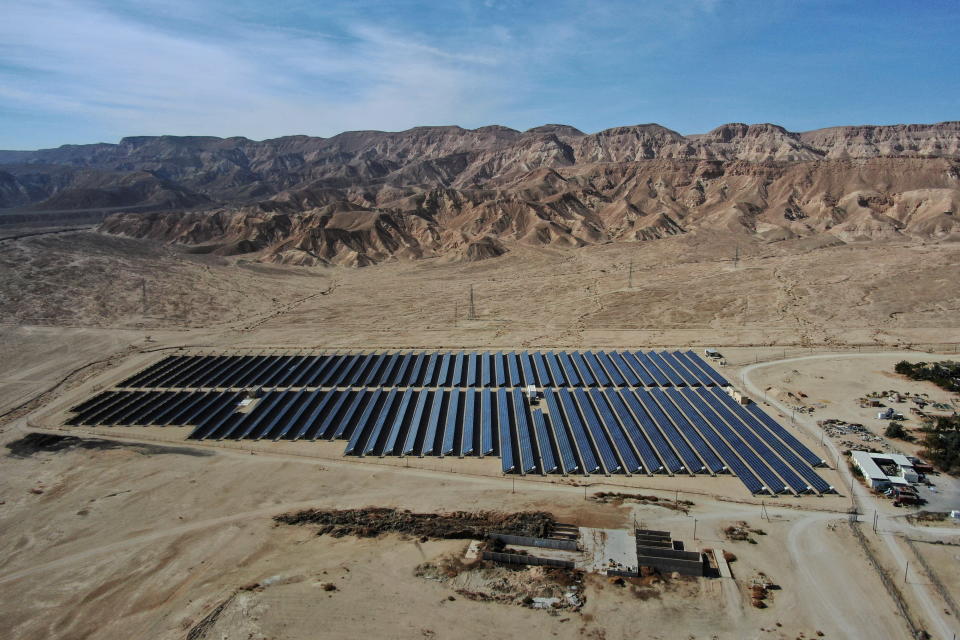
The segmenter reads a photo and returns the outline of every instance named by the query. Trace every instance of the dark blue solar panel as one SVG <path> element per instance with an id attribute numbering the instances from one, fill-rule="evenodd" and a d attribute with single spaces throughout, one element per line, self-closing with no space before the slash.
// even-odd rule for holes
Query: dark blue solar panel
<path id="1" fill-rule="evenodd" d="M 730 431 L 718 416 L 710 410 L 699 396 L 689 390 L 683 391 L 670 390 L 671 397 L 682 410 L 687 414 L 713 446 L 727 465 L 753 495 L 763 491 L 763 486 L 760 481 L 728 444 L 728 440 L 722 437 L 725 432 Z M 730 441 L 736 441 L 735 437 Z"/>
<path id="2" fill-rule="evenodd" d="M 425 365 L 423 369 L 423 373 L 420 379 L 415 383 L 419 386 L 427 386 L 425 387 L 433 386 L 432 382 L 436 371 L 436 367 L 439 361 L 438 354 L 433 353 L 428 356 Z"/>
<path id="3" fill-rule="evenodd" d="M 662 352 L 662 356 L 669 361 L 674 368 L 683 375 L 687 382 L 688 386 L 707 386 L 713 384 L 701 371 L 691 364 L 683 353 L 679 351 Z"/>
<path id="4" fill-rule="evenodd" d="M 568 434 L 568 428 L 562 412 L 553 392 L 548 389 L 543 392 L 549 412 L 549 421 L 554 441 L 558 446 L 563 473 L 576 473 L 579 469 Z"/>
<path id="5" fill-rule="evenodd" d="M 563 390 L 556 392 L 563 406 L 566 419 L 573 435 L 579 452 L 579 456 L 583 464 L 582 467 L 585 473 L 595 473 L 601 470 L 585 428 L 575 407 L 572 392 Z M 545 395 L 553 392 L 549 390 L 544 390 Z"/>
<path id="6" fill-rule="evenodd" d="M 620 395 L 640 424 L 647 439 L 651 442 L 667 470 L 672 474 L 684 470 L 684 466 L 652 418 L 639 400 L 638 391 L 630 390 L 623 390 Z"/>
<path id="7" fill-rule="evenodd" d="M 718 397 L 713 395 L 708 389 L 698 389 L 700 396 L 713 411 L 729 425 L 729 430 L 726 434 L 731 445 L 734 449 L 760 478 L 773 493 L 782 493 L 788 491 L 781 469 L 784 465 L 729 409 Z M 799 485 L 800 478 L 796 478 Z"/>
<path id="8" fill-rule="evenodd" d="M 395 376 L 396 368 L 402 359 L 402 354 L 396 353 L 390 355 L 384 362 L 380 371 L 379 377 L 377 380 L 377 385 L 382 387 L 386 386 L 390 386 L 395 383 Z"/>
<path id="9" fill-rule="evenodd" d="M 408 371 L 405 382 L 405 386 L 418 386 L 418 382 L 422 376 L 423 366 L 425 362 L 426 358 L 425 354 L 421 352 L 416 354 Z"/>
<path id="10" fill-rule="evenodd" d="M 656 384 L 655 380 L 653 378 L 633 355 L 628 352 L 622 352 L 618 354 L 628 366 L 639 378 L 643 386 L 652 386 Z"/>
<path id="11" fill-rule="evenodd" d="M 449 398 L 442 444 L 440 455 L 443 456 L 454 454 L 458 448 L 455 440 L 457 429 L 459 422 L 459 404 L 461 393 L 459 390 L 447 391 Z"/>
<path id="12" fill-rule="evenodd" d="M 273 412 L 285 395 L 285 392 L 268 392 L 264 396 L 247 416 L 245 420 L 240 423 L 234 428 L 219 436 L 218 439 L 229 437 L 236 439 L 243 439 L 266 418 L 274 416 Z"/>
<path id="13" fill-rule="evenodd" d="M 463 386 L 464 353 L 459 352 L 454 356 L 453 373 L 451 378 L 450 385 L 456 387 Z"/>
<path id="14" fill-rule="evenodd" d="M 644 469 L 632 447 L 626 433 L 611 411 L 605 398 L 599 389 L 590 389 L 590 396 L 599 415 L 606 427 L 624 465 L 625 470 L 629 473 L 642 473 Z"/>
<path id="15" fill-rule="evenodd" d="M 361 443 L 365 438 L 366 444 L 362 447 L 363 455 L 369 455 L 375 452 L 385 426 L 392 417 L 393 419 L 396 409 L 396 401 L 398 394 L 397 389 L 392 389 L 388 393 L 378 414 L 371 428 L 368 436 L 362 436 L 357 439 L 352 449 L 348 446 L 348 450 L 344 453 L 349 454 L 360 450 Z"/>
<path id="16" fill-rule="evenodd" d="M 409 353 L 405 354 L 402 354 L 398 363 L 394 371 L 388 386 L 402 386 L 408 375 L 410 367 L 414 359 L 414 355 Z"/>
<path id="17" fill-rule="evenodd" d="M 720 459 L 697 429 L 692 425 L 687 417 L 675 407 L 663 389 L 653 389 L 649 391 L 681 433 L 697 452 L 711 473 L 721 473 L 724 469 L 724 465 Z"/>
<path id="18" fill-rule="evenodd" d="M 342 355 L 338 355 L 333 357 L 329 365 L 324 368 L 319 377 L 315 382 L 317 386 L 332 386 L 330 383 L 336 376 L 346 357 Z"/>
<path id="19" fill-rule="evenodd" d="M 605 370 L 613 386 L 621 387 L 626 385 L 625 379 L 607 353 L 603 352 L 597 352 L 596 357 L 600 364 Z"/>
<path id="20" fill-rule="evenodd" d="M 532 419 L 536 435 L 541 464 L 542 471 L 547 474 L 556 472 L 558 469 L 552 443 L 543 413 L 539 408 L 532 411 Z"/>
<path id="21" fill-rule="evenodd" d="M 615 352 L 608 353 L 608 355 L 611 360 L 617 367 L 619 371 L 625 379 L 625 384 L 632 387 L 639 386 L 641 383 L 640 379 L 630 366 L 625 361 L 619 353 Z"/>
<path id="22" fill-rule="evenodd" d="M 657 386 L 670 386 L 673 384 L 670 378 L 658 367 L 656 362 L 650 358 L 648 354 L 641 352 L 635 352 L 634 355 L 637 361 L 646 369 L 656 382 Z"/>
<path id="23" fill-rule="evenodd" d="M 338 387 L 349 386 L 346 384 L 352 376 L 351 377 L 351 372 L 359 361 L 359 356 L 353 355 L 347 355 L 336 373 L 330 381 L 329 386 Z"/>
<path id="24" fill-rule="evenodd" d="M 706 468 L 702 461 L 698 458 L 693 450 L 667 416 L 660 408 L 647 390 L 641 390 L 636 392 L 637 397 L 644 406 L 647 412 L 667 438 L 684 463 L 686 470 L 691 473 L 702 473 Z"/>
<path id="25" fill-rule="evenodd" d="M 525 474 L 537 470 L 530 432 L 530 426 L 527 416 L 527 406 L 522 392 L 518 389 L 512 389 L 513 413 L 521 464 L 521 472 Z M 501 441 L 503 438 L 503 431 L 501 427 Z M 510 437 L 508 427 L 506 438 Z"/>
<path id="26" fill-rule="evenodd" d="M 595 379 L 598 385 L 602 387 L 607 387 L 611 386 L 611 381 L 602 367 L 594 353 L 587 351 L 583 356 L 593 373 Z"/>
<path id="27" fill-rule="evenodd" d="M 613 389 L 605 390 L 606 399 L 613 408 L 631 441 L 639 454 L 645 469 L 650 473 L 657 473 L 665 470 L 664 466 L 657 456 L 655 451 L 642 431 L 637 420 L 633 415 L 617 391 Z"/>
<path id="28" fill-rule="evenodd" d="M 502 463 L 502 469 L 503 473 L 511 473 L 516 467 L 513 446 L 510 431 L 509 410 L 506 389 L 499 389 L 496 394 L 497 404 L 500 455 Z"/>
<path id="29" fill-rule="evenodd" d="M 411 407 L 415 406 L 416 402 L 413 397 L 418 393 L 408 388 L 403 393 L 400 399 L 397 411 L 387 433 L 383 446 L 380 451 L 380 456 L 396 454 L 397 442 L 403 426 L 406 422 L 407 415 L 412 411 Z"/>
<path id="30" fill-rule="evenodd" d="M 489 352 L 480 353 L 480 386 L 485 387 L 490 387 L 492 383 L 493 379 L 491 356 Z"/>
<path id="31" fill-rule="evenodd" d="M 545 357 L 549 370 L 555 386 L 566 386 L 567 383 L 561 366 L 556 356 L 553 352 L 547 352 Z"/>
<path id="32" fill-rule="evenodd" d="M 467 353 L 467 368 L 466 375 L 463 386 L 468 387 L 474 387 L 478 386 L 478 355 L 475 353 Z"/>
<path id="33" fill-rule="evenodd" d="M 473 455 L 475 451 L 475 429 L 477 392 L 471 389 L 465 390 L 463 425 L 463 432 L 461 442 L 461 456 Z"/>
<path id="34" fill-rule="evenodd" d="M 436 382 L 436 386 L 441 387 L 446 387 L 450 386 L 449 382 L 450 378 L 452 356 L 448 353 L 444 353 L 441 358 L 440 365 L 437 376 Z"/>
<path id="35" fill-rule="evenodd" d="M 374 357 L 368 354 L 358 355 L 353 367 L 342 380 L 344 386 L 354 387 L 359 385 L 371 367 L 377 361 Z"/>
<path id="36" fill-rule="evenodd" d="M 431 399 L 433 392 L 424 390 L 420 392 L 417 401 L 414 412 L 408 427 L 404 444 L 402 448 L 402 455 L 409 455 L 414 453 L 416 449 L 416 442 L 420 435 L 427 413 L 427 406 Z"/>
<path id="37" fill-rule="evenodd" d="M 538 382 L 535 376 L 533 362 L 528 352 L 525 351 L 520 354 L 520 360 L 523 382 L 523 386 L 534 385 L 538 385 Z"/>
<path id="38" fill-rule="evenodd" d="M 502 387 L 506 386 L 506 373 L 503 353 L 497 352 L 492 355 L 494 366 L 494 382 L 496 387 Z"/>
<path id="39" fill-rule="evenodd" d="M 692 351 L 687 350 L 684 354 L 691 365 L 700 371 L 705 377 L 711 381 L 712 385 L 721 386 L 729 386 L 729 383 L 705 361 Z"/>
<path id="40" fill-rule="evenodd" d="M 831 489 L 830 485 L 814 472 L 808 463 L 799 458 L 796 454 L 772 433 L 753 415 L 745 408 L 721 391 L 714 389 L 714 393 L 718 395 L 737 416 L 759 436 L 761 440 L 778 454 L 786 464 L 786 468 L 791 468 L 799 474 L 807 484 L 806 488 L 797 489 L 787 476 L 783 478 L 798 492 L 811 489 L 822 493 Z M 779 467 L 774 465 L 775 469 L 780 473 Z"/>
<path id="41" fill-rule="evenodd" d="M 495 409 L 493 406 L 493 395 L 489 388 L 481 390 L 481 401 L 480 405 L 481 417 L 480 423 L 481 427 L 481 448 L 480 455 L 491 455 L 495 450 L 493 442 L 493 413 Z"/>
<path id="42" fill-rule="evenodd" d="M 295 431 L 288 431 L 291 440 L 297 440 L 307 435 L 308 432 L 312 432 L 309 437 L 314 438 L 316 431 L 319 427 L 318 419 L 326 407 L 336 395 L 336 392 L 327 392 L 318 390 L 312 393 L 313 398 L 302 406 L 305 417 L 300 427 Z M 282 438 L 287 433 L 281 433 L 276 439 Z M 295 424 L 295 420 L 291 420 L 291 425 Z M 316 423 L 317 429 L 312 429 Z M 314 408 L 309 409 L 310 405 Z M 308 414 L 306 410 L 310 410 Z"/>
<path id="43" fill-rule="evenodd" d="M 662 351 L 658 354 L 661 360 L 671 367 L 680 378 L 685 386 L 702 386 L 698 376 L 693 374 L 686 365 L 686 362 L 676 357 L 676 354 L 666 351 Z"/>
<path id="44" fill-rule="evenodd" d="M 607 473 L 615 473 L 621 470 L 622 466 L 614 453 L 608 436 L 603 428 L 597 415 L 591 404 L 585 390 L 577 388 L 573 392 L 591 435 L 603 462 Z"/>
<path id="45" fill-rule="evenodd" d="M 705 417 L 707 421 L 721 435 L 737 454 L 760 479 L 765 485 L 760 489 L 774 493 L 781 493 L 787 491 L 786 486 L 750 448 L 728 423 L 735 420 L 734 416 L 728 411 L 711 395 L 707 394 L 705 389 L 693 389 L 687 392 L 687 397 Z"/>
<path id="46" fill-rule="evenodd" d="M 648 358 L 655 363 L 658 368 L 667 376 L 671 384 L 676 387 L 687 386 L 686 380 L 678 374 L 659 353 L 650 351 L 647 355 Z"/>
<path id="47" fill-rule="evenodd" d="M 549 376 L 546 363 L 543 355 L 539 352 L 535 352 L 532 354 L 536 375 L 539 382 L 539 386 L 544 387 L 551 386 L 551 380 Z"/>
<path id="48" fill-rule="evenodd" d="M 563 366 L 563 370 L 567 373 L 567 378 L 570 382 L 570 387 L 578 387 L 582 385 L 586 387 L 591 387 L 597 383 L 589 369 L 586 362 L 583 361 L 583 356 L 575 352 L 570 354 L 566 353 L 560 353 L 560 362 Z"/>
<path id="49" fill-rule="evenodd" d="M 204 439 L 219 430 L 224 423 L 239 414 L 235 413 L 236 405 L 234 401 L 238 394 L 234 392 L 218 392 L 202 411 L 200 415 L 207 414 L 198 420 L 196 429 L 190 435 L 190 439 Z"/>
<path id="50" fill-rule="evenodd" d="M 345 455 L 350 455 L 354 454 L 361 449 L 363 444 L 373 425 L 375 412 L 378 410 L 383 392 L 381 389 L 375 389 L 371 393 L 358 417 L 355 425 L 349 434 L 348 443 L 345 450 Z M 395 390 L 390 393 L 395 393 Z"/>
<path id="51" fill-rule="evenodd" d="M 431 408 L 424 432 L 424 437 L 420 452 L 420 456 L 431 455 L 435 449 L 436 438 L 438 430 L 440 426 L 442 405 L 446 394 L 442 391 L 438 391 L 434 395 Z"/>
<path id="52" fill-rule="evenodd" d="M 336 419 L 349 405 L 353 392 L 341 391 L 334 391 L 335 396 L 329 411 L 324 414 L 324 419 L 313 434 L 310 440 L 315 440 L 319 438 L 334 439 L 334 435 L 338 426 Z"/>
<path id="53" fill-rule="evenodd" d="M 789 446 L 804 460 L 809 464 L 814 466 L 824 464 L 824 460 L 809 449 L 804 445 L 795 437 L 766 413 L 756 403 L 750 403 L 746 408 L 751 414 L 761 422 Z"/>
<path id="54" fill-rule="evenodd" d="M 255 439 L 261 439 L 278 430 L 279 426 L 292 415 L 291 411 L 301 403 L 306 393 L 301 391 L 288 391 L 285 396 L 281 399 L 273 418 L 263 422 L 258 429 L 254 429 L 249 432 L 248 437 Z"/>
<path id="55" fill-rule="evenodd" d="M 368 399 L 367 393 L 363 391 L 357 391 L 354 397 L 348 406 L 346 411 L 336 428 L 333 434 L 333 439 L 348 438 L 352 435 L 352 431 L 356 426 L 356 419 L 361 412 L 360 409 L 363 405 L 364 401 Z"/>
<path id="56" fill-rule="evenodd" d="M 518 354 L 511 352 L 505 355 L 507 364 L 508 380 L 509 385 L 513 387 L 518 387 L 521 385 L 520 368 Z"/>

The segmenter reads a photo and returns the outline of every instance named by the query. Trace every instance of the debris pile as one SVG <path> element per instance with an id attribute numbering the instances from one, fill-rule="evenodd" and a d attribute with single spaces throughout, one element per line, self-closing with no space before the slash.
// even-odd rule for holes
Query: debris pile
<path id="1" fill-rule="evenodd" d="M 860 423 L 849 423 L 839 419 L 829 418 L 816 422 L 824 431 L 829 438 L 844 438 L 838 443 L 845 447 L 855 449 L 862 448 L 861 442 L 874 442 L 881 443 L 884 447 L 888 446 L 884 438 L 875 434 Z M 860 442 L 853 442 L 852 437 L 858 438 Z"/>
<path id="2" fill-rule="evenodd" d="M 596 492 L 590 498 L 590 500 L 606 504 L 611 503 L 617 505 L 627 502 L 633 502 L 641 504 L 650 504 L 670 509 L 685 512 L 689 512 L 690 507 L 694 506 L 694 501 L 664 498 L 651 495 L 624 493 L 620 492 Z"/>
<path id="3" fill-rule="evenodd" d="M 510 604 L 545 610 L 552 615 L 562 610 L 578 611 L 585 602 L 582 571 L 548 567 L 508 567 L 481 561 L 470 563 L 464 563 L 449 555 L 417 566 L 413 574 L 421 578 L 436 581 L 450 586 L 456 594 L 469 600 Z"/>
<path id="4" fill-rule="evenodd" d="M 734 541 L 746 541 L 756 545 L 756 541 L 750 534 L 759 535 L 766 535 L 766 532 L 760 529 L 750 527 L 745 521 L 740 521 L 732 525 L 724 528 L 723 532 L 728 539 Z"/>
<path id="5" fill-rule="evenodd" d="M 361 537 L 375 537 L 383 533 L 398 533 L 421 537 L 443 539 L 483 539 L 490 533 L 500 533 L 519 536 L 549 537 L 556 522 L 551 513 L 537 511 L 530 511 L 510 513 L 491 511 L 436 513 L 418 513 L 390 508 L 367 507 L 359 509 L 333 510 L 312 509 L 275 516 L 274 520 L 279 523 L 294 525 L 320 525 L 319 535 L 329 534 L 334 537 L 353 535 Z"/>

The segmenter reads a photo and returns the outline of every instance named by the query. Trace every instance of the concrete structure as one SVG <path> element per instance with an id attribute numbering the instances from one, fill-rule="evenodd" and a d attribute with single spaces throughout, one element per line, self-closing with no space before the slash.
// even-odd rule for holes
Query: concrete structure
<path id="1" fill-rule="evenodd" d="M 637 568 L 645 566 L 651 567 L 663 573 L 677 572 L 682 575 L 704 576 L 706 563 L 704 555 L 700 552 L 677 550 L 677 545 L 672 540 L 669 532 L 637 529 L 635 533 L 636 538 Z"/>

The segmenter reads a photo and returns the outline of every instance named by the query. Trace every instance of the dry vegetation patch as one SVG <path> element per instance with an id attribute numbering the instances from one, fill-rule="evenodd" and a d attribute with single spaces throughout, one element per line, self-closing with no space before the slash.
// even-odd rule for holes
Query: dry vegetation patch
<path id="1" fill-rule="evenodd" d="M 320 525 L 318 535 L 328 534 L 334 537 L 353 535 L 361 537 L 375 537 L 383 533 L 398 533 L 421 537 L 443 539 L 482 539 L 493 532 L 520 536 L 547 537 L 555 524 L 553 516 L 547 512 L 531 511 L 508 513 L 493 511 L 434 513 L 418 513 L 390 508 L 367 507 L 359 509 L 333 510 L 312 509 L 275 516 L 274 520 L 279 523 L 294 525 Z"/>
<path id="2" fill-rule="evenodd" d="M 663 499 L 653 495 L 646 495 L 637 493 L 611 492 L 596 492 L 590 498 L 590 500 L 605 504 L 612 504 L 618 506 L 626 502 L 648 505 L 652 505 L 683 512 L 688 513 L 694 502 L 687 500 L 675 500 Z"/>

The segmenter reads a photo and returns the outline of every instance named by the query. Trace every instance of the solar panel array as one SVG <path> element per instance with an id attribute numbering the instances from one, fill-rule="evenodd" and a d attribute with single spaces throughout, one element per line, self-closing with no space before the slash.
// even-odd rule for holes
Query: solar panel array
<path id="1" fill-rule="evenodd" d="M 289 387 L 386 388 L 422 387 L 457 388 L 508 388 L 531 385 L 542 387 L 694 387 L 727 386 L 728 382 L 691 351 L 631 352 L 485 352 L 460 352 L 407 352 L 351 354 L 291 355 L 186 355 L 170 356 L 120 383 L 120 388 L 285 388 Z"/>
<path id="2" fill-rule="evenodd" d="M 118 389 L 103 392 L 74 408 L 73 425 L 193 425 L 192 439 L 346 440 L 345 456 L 499 456 L 504 474 L 653 474 L 734 475 L 754 494 L 823 493 L 834 490 L 812 468 L 824 462 L 756 405 L 742 406 L 719 387 L 727 382 L 692 352 L 586 352 L 329 354 L 288 356 L 170 356 L 124 381 Z M 529 383 L 543 389 L 543 405 L 531 406 L 522 388 Z M 258 388 L 256 401 L 240 402 Z"/>

